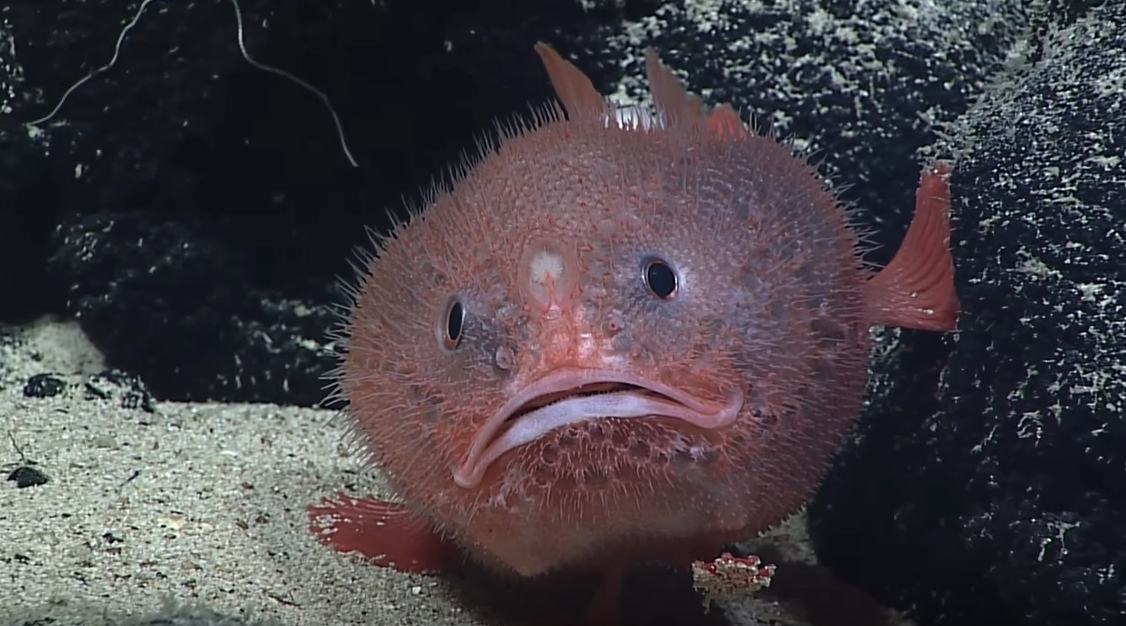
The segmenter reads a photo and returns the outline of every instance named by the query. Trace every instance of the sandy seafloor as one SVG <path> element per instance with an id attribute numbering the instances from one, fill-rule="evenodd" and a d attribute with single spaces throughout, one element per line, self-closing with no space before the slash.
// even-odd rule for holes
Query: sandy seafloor
<path id="1" fill-rule="evenodd" d="M 402 574 L 363 563 L 324 548 L 307 529 L 305 506 L 348 485 L 358 493 L 388 494 L 377 476 L 363 468 L 360 456 L 344 443 L 344 423 L 329 411 L 267 405 L 156 402 L 153 411 L 124 407 L 121 397 L 90 398 L 87 377 L 104 369 L 100 356 L 72 322 L 45 320 L 24 328 L 0 330 L 0 457 L 4 478 L 22 461 L 8 434 L 51 480 L 45 485 L 18 489 L 13 481 L 0 481 L 0 626 L 53 626 L 119 624 L 236 624 L 265 622 L 296 626 L 504 624 L 454 590 L 457 579 Z M 789 599 L 760 595 L 725 603 L 726 615 L 733 624 L 898 624 L 882 610 L 803 606 L 800 596 L 816 596 L 823 605 L 826 592 L 812 588 L 792 590 Z M 761 542 L 794 561 L 778 572 L 795 571 L 810 561 L 800 517 Z M 22 389 L 31 374 L 58 372 L 70 384 L 65 392 L 49 398 L 26 397 Z"/>

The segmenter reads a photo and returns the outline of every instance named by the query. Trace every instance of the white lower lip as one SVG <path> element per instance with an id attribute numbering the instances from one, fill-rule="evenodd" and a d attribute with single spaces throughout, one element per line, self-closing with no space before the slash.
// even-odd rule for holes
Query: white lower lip
<path id="1" fill-rule="evenodd" d="M 607 370 L 565 368 L 554 372 L 530 385 L 511 399 L 486 422 L 474 438 L 467 456 L 461 465 L 452 470 L 454 482 L 462 488 L 473 488 L 479 485 L 488 466 L 506 452 L 533 441 L 560 427 L 593 419 L 613 418 L 665 417 L 679 420 L 702 429 L 713 430 L 728 426 L 735 421 L 744 401 L 742 391 L 734 390 L 724 405 L 716 406 L 705 403 L 679 389 L 632 374 Z M 534 399 L 547 395 L 576 390 L 599 383 L 614 383 L 630 385 L 637 389 L 582 395 L 568 396 L 520 416 L 501 434 L 497 435 L 510 417 Z"/>

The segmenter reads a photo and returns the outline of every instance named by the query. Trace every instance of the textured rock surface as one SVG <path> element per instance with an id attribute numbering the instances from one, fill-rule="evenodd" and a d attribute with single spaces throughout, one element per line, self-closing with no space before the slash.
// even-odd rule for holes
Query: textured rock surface
<path id="1" fill-rule="evenodd" d="M 1059 13 L 1030 40 L 1018 70 L 999 78 L 995 89 L 953 128 L 949 148 L 961 154 L 955 174 L 955 251 L 963 315 L 936 398 L 924 400 L 893 377 L 876 378 L 873 410 L 811 509 L 822 560 L 892 604 L 912 607 L 923 623 L 1121 624 L 1126 617 L 1126 541 L 1121 530 L 1126 522 L 1126 321 L 1126 162 L 1126 5 L 1111 2 L 1100 8 Z M 886 359 L 881 368 L 899 368 L 904 363 Z"/>
<path id="2" fill-rule="evenodd" d="M 107 358 L 118 368 L 140 373 L 159 396 L 177 396 L 189 393 L 211 398 L 238 398 L 248 401 L 315 402 L 322 393 L 319 377 L 335 363 L 326 336 L 336 319 L 326 306 L 286 297 L 282 292 L 255 288 L 247 268 L 230 246 L 192 219 L 162 220 L 138 212 L 122 214 L 103 213 L 70 218 L 55 230 L 47 266 L 49 274 L 65 284 L 68 306 L 99 345 L 108 347 Z M 322 304 L 330 299 L 331 291 L 327 288 L 311 301 Z"/>

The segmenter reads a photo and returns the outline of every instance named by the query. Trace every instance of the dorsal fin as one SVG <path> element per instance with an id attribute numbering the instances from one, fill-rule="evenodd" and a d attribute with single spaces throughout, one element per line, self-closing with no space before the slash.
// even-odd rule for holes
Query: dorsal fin
<path id="1" fill-rule="evenodd" d="M 687 92 L 683 85 L 669 67 L 662 62 L 654 49 L 648 47 L 645 52 L 646 62 L 646 71 L 654 103 L 665 127 L 671 128 L 683 123 L 695 124 L 701 115 L 702 101 L 699 97 Z"/>
<path id="2" fill-rule="evenodd" d="M 709 112 L 705 111 L 702 100 L 699 96 L 689 93 L 669 67 L 662 62 L 657 54 L 651 47 L 645 51 L 646 59 L 646 70 L 654 103 L 667 129 L 681 125 L 700 125 L 709 133 L 720 137 L 739 138 L 747 137 L 751 134 L 743 123 L 735 109 L 728 104 L 720 105 Z"/>
<path id="3" fill-rule="evenodd" d="M 738 138 L 745 138 L 751 134 L 733 107 L 727 103 L 713 109 L 708 115 L 706 121 L 708 132 L 721 137 Z"/>
<path id="4" fill-rule="evenodd" d="M 534 47 L 541 59 L 556 93 L 571 119 L 595 119 L 601 121 L 605 119 L 609 112 L 606 102 L 587 76 L 574 65 L 562 57 L 550 46 L 542 42 L 537 42 Z"/>
<path id="5" fill-rule="evenodd" d="M 743 139 L 751 134 L 734 109 L 726 103 L 706 112 L 701 97 L 688 92 L 672 70 L 662 62 L 654 49 L 648 47 L 645 52 L 647 75 L 653 100 L 663 127 L 697 126 L 716 136 Z M 606 101 L 585 74 L 546 43 L 538 42 L 533 46 L 539 55 L 557 95 L 571 119 L 594 119 L 604 123 L 612 113 Z"/>

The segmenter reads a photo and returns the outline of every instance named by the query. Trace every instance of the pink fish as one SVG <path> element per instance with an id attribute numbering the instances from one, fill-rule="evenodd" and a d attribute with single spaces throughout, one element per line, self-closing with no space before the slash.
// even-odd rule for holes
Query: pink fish
<path id="1" fill-rule="evenodd" d="M 400 499 L 396 502 L 342 497 L 310 507 L 313 530 L 332 546 L 405 571 L 435 571 L 455 552 L 503 573 L 531 578 L 557 572 L 592 572 L 603 580 L 581 623 L 620 624 L 619 581 L 628 567 L 648 561 L 680 566 L 717 556 L 722 545 L 751 537 L 795 512 L 811 494 L 861 407 L 872 325 L 946 331 L 954 328 L 959 308 L 949 247 L 947 164 L 923 171 L 913 219 L 896 257 L 880 271 L 867 267 L 850 216 L 812 167 L 775 139 L 750 132 L 729 105 L 706 111 L 650 50 L 646 67 L 657 111 L 652 117 L 611 107 L 583 73 L 545 44 L 536 46 L 560 102 L 515 128 L 464 171 L 452 188 L 435 190 L 426 206 L 379 243 L 357 286 L 343 337 L 347 350 L 336 381 L 357 433 Z"/>

